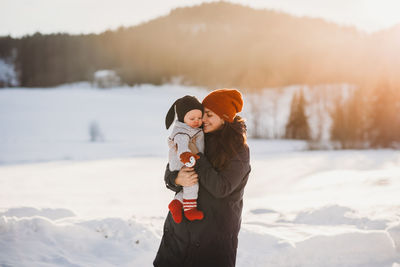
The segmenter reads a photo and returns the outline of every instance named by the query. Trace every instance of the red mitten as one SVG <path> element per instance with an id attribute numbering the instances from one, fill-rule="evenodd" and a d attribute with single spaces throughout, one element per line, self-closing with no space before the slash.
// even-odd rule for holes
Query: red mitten
<path id="1" fill-rule="evenodd" d="M 197 161 L 195 160 L 200 158 L 199 156 L 189 152 L 185 152 L 180 155 L 180 159 L 183 164 L 188 167 L 193 167 Z"/>

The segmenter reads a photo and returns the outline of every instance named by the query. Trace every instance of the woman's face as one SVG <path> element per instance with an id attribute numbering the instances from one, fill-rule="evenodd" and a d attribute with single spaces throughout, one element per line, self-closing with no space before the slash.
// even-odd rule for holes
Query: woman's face
<path id="1" fill-rule="evenodd" d="M 221 128 L 224 123 L 224 120 L 222 119 L 216 114 L 209 109 L 208 108 L 204 108 L 203 123 L 203 129 L 204 133 L 207 133 L 215 131 Z"/>

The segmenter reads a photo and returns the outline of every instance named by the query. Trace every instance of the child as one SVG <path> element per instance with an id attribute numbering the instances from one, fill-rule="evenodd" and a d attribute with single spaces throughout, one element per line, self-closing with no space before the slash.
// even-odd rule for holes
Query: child
<path id="1" fill-rule="evenodd" d="M 170 171 L 179 171 L 184 165 L 188 167 L 193 167 L 198 159 L 198 155 L 192 154 L 188 146 L 191 139 L 195 137 L 196 139 L 196 145 L 199 151 L 200 152 L 204 152 L 204 134 L 201 128 L 199 128 L 202 124 L 203 106 L 195 97 L 187 95 L 175 101 L 175 102 L 168 111 L 165 121 L 167 130 L 169 128 L 174 120 L 176 111 L 177 117 L 172 132 L 168 139 L 169 148 L 169 167 Z M 168 207 L 175 222 L 179 224 L 182 220 L 182 209 L 183 207 L 185 217 L 190 221 L 203 219 L 203 212 L 197 209 L 197 199 L 199 187 L 198 182 L 197 184 L 183 188 L 180 192 L 176 194 L 174 200 L 171 201 Z"/>

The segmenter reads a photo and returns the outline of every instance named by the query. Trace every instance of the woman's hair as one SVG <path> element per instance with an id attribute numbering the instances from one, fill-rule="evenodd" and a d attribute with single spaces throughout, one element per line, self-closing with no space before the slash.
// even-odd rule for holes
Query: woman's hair
<path id="1" fill-rule="evenodd" d="M 225 121 L 224 125 L 219 130 L 205 134 L 205 154 L 215 169 L 219 171 L 225 168 L 230 159 L 236 155 L 237 155 L 240 149 L 247 145 L 247 139 L 246 134 L 247 128 L 244 119 L 237 115 L 236 115 L 232 123 Z"/>

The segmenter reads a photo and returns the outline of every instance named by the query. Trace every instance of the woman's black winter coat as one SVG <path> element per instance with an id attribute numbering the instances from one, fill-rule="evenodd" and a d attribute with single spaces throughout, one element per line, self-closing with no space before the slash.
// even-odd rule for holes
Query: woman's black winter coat
<path id="1" fill-rule="evenodd" d="M 244 188 L 247 182 L 251 168 L 249 162 L 249 150 L 246 144 L 222 171 L 217 172 L 203 154 L 199 153 L 200 159 L 196 161 L 195 169 L 199 178 L 198 209 L 204 212 L 203 220 L 189 222 L 184 216 L 180 225 L 174 222 L 169 212 L 164 225 L 164 231 L 160 246 L 154 261 L 154 267 L 235 267 L 236 255 L 241 218 Z M 170 172 L 167 164 L 165 175 L 166 187 L 178 193 L 182 188 L 174 183 L 178 171 Z"/>

